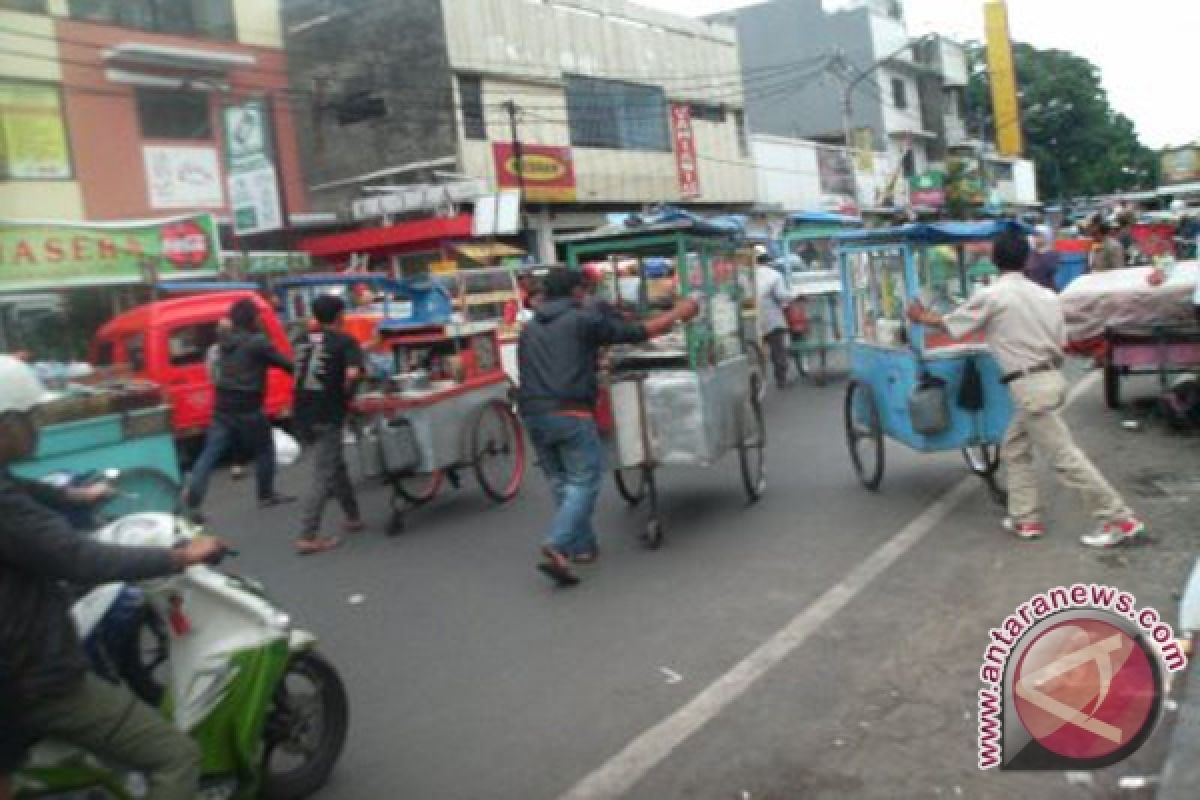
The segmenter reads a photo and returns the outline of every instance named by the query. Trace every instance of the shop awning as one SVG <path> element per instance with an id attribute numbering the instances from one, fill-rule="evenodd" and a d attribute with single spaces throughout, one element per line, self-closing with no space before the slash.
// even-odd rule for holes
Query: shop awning
<path id="1" fill-rule="evenodd" d="M 471 215 L 461 214 L 450 218 L 431 218 L 401 222 L 392 225 L 306 238 L 300 241 L 299 248 L 319 257 L 346 256 L 357 253 L 394 254 L 433 249 L 447 239 L 467 237 L 471 236 L 472 220 Z"/>
<path id="2" fill-rule="evenodd" d="M 475 262 L 484 263 L 494 259 L 509 257 L 521 257 L 527 254 L 523 250 L 500 242 L 482 243 L 456 243 L 452 245 L 452 249 L 459 254 Z"/>

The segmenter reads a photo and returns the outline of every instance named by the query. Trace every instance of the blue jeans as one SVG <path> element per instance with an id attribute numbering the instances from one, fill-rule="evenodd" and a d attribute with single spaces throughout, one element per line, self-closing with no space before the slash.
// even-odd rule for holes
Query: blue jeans
<path id="1" fill-rule="evenodd" d="M 556 511 L 545 540 L 547 546 L 566 556 L 578 555 L 593 552 L 597 545 L 591 518 L 604 474 L 604 450 L 594 419 L 552 414 L 524 416 L 523 420 L 535 448 L 539 464 L 553 490 L 556 506 Z"/>
<path id="2" fill-rule="evenodd" d="M 238 443 L 242 452 L 253 452 L 255 459 L 258 498 L 262 500 L 274 495 L 275 460 L 274 443 L 270 422 L 262 411 L 242 413 L 215 413 L 206 435 L 205 447 L 193 465 L 188 481 L 186 502 L 189 509 L 196 509 L 201 506 L 205 498 L 211 473 L 221 458 Z"/>

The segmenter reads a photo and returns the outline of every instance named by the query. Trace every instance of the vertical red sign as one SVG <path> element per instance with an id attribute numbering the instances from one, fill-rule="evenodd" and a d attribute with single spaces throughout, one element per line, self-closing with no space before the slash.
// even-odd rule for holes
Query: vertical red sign
<path id="1" fill-rule="evenodd" d="M 692 199 L 701 195 L 696 147 L 690 113 L 690 106 L 686 104 L 671 104 L 671 120 L 677 166 L 678 185 L 681 199 Z"/>

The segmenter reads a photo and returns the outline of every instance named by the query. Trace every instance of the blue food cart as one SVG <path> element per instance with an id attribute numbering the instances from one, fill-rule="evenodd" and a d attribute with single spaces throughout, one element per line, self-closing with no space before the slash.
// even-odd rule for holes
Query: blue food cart
<path id="1" fill-rule="evenodd" d="M 862 227 L 862 220 L 857 217 L 827 212 L 798 212 L 788 217 L 780 240 L 784 254 L 782 260 L 784 274 L 797 305 L 798 313 L 789 314 L 790 352 L 799 374 L 807 377 L 819 386 L 825 384 L 831 352 L 843 351 L 846 345 L 845 328 L 841 312 L 841 288 L 833 239 L 837 234 Z"/>
<path id="2" fill-rule="evenodd" d="M 979 335 L 956 340 L 944 332 L 905 322 L 905 308 L 913 299 L 943 314 L 965 301 L 990 279 L 972 275 L 967 256 L 1013 223 L 993 221 L 921 224 L 841 233 L 836 236 L 847 338 L 850 342 L 851 376 L 844 399 L 845 431 L 853 467 L 866 489 L 877 489 L 883 477 L 885 436 L 924 453 L 961 450 L 970 469 L 985 480 L 997 501 L 1004 497 L 995 480 L 1000 446 L 1012 413 L 1009 393 L 1000 380 L 1003 373 Z"/>

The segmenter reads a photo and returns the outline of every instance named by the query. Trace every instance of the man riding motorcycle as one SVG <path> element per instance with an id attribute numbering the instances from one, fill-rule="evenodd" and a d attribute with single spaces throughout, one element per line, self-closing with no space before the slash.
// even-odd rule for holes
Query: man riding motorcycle
<path id="1" fill-rule="evenodd" d="M 11 474 L 8 466 L 35 453 L 39 434 L 31 412 L 46 399 L 43 387 L 29 367 L 11 356 L 0 355 L 0 721 L 0 800 L 9 800 L 8 775 L 20 765 L 29 746 L 38 739 L 51 738 L 78 746 L 98 756 L 145 773 L 148 799 L 181 800 L 195 796 L 200 756 L 196 744 L 160 714 L 137 699 L 127 688 L 110 684 L 91 674 L 69 613 L 71 598 L 59 581 L 82 585 L 138 580 L 170 574 L 218 558 L 227 546 L 218 539 L 193 539 L 181 548 L 123 547 L 95 542 L 73 531 L 65 520 L 33 496 L 28 485 Z"/>

